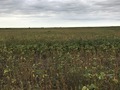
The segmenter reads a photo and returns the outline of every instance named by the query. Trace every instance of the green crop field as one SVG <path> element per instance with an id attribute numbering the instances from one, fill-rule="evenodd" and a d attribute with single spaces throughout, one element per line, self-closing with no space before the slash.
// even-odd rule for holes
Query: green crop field
<path id="1" fill-rule="evenodd" d="M 15 28 L 14 29 L 8 28 L 4 29 L 0 28 L 0 90 L 120 90 L 120 27 L 88 27 L 84 28 L 42 28 L 41 29 L 37 28 L 24 28 L 19 29 Z"/>

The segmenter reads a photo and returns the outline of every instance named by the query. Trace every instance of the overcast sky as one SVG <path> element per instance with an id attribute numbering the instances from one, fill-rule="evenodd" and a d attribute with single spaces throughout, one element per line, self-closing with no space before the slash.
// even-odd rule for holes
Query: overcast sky
<path id="1" fill-rule="evenodd" d="M 0 27 L 58 27 L 56 26 L 61 27 L 69 26 L 73 27 L 78 26 L 76 27 L 83 26 L 111 26 L 120 25 L 120 0 L 0 0 Z"/>

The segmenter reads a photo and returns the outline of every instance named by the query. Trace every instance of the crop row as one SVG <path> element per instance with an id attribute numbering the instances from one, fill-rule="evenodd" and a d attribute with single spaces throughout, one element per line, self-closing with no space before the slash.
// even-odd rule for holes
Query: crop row
<path id="1" fill-rule="evenodd" d="M 44 42 L 46 41 L 26 41 L 16 42 L 18 41 L 1 42 L 0 49 L 0 89 L 3 90 L 56 90 L 119 90 L 120 86 L 120 39 L 97 39 L 95 40 L 72 40 L 64 42 L 65 41 Z"/>

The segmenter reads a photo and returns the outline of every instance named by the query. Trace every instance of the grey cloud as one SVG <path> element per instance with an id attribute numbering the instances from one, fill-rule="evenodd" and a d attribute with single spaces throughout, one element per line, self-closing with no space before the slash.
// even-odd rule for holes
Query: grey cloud
<path id="1" fill-rule="evenodd" d="M 99 9 L 98 10 L 111 12 L 116 12 L 120 13 L 120 8 L 119 10 L 120 6 L 120 1 L 118 0 L 107 0 L 107 1 L 99 3 L 97 3 L 95 4 L 99 6 Z M 115 13 L 113 13 L 113 14 L 114 14 Z"/>
<path id="2" fill-rule="evenodd" d="M 28 3 L 22 0 L 21 1 L 19 0 L 9 0 L 7 1 L 0 1 L 0 12 L 3 13 L 7 14 L 8 11 L 8 13 L 10 12 L 12 13 L 13 11 L 13 13 L 17 11 L 19 11 L 21 13 L 36 13 L 51 12 L 58 13 L 67 12 L 65 13 L 70 12 L 70 13 L 72 12 L 81 13 L 79 12 L 83 13 L 81 12 L 87 12 L 90 7 L 85 5 L 81 2 L 79 1 L 81 0 L 70 0 L 71 2 L 66 1 L 66 2 L 53 1 L 45 0 L 36 0 L 36 3 L 34 4 L 29 4 L 29 1 Z M 1 10 L 6 10 L 6 12 L 4 12 Z M 34 0 L 33 1 L 34 3 Z"/>
<path id="3" fill-rule="evenodd" d="M 120 1 L 118 0 L 105 0 L 100 2 L 97 0 L 84 0 L 87 2 L 83 2 L 83 0 L 50 0 L 1 0 L 0 3 L 0 16 L 19 15 L 23 16 L 25 15 L 31 17 L 38 17 L 36 18 L 43 17 L 50 17 L 64 19 L 77 20 L 87 20 L 108 19 L 114 19 L 118 20 L 120 19 L 119 14 L 120 16 L 120 9 L 119 11 L 120 5 Z"/>

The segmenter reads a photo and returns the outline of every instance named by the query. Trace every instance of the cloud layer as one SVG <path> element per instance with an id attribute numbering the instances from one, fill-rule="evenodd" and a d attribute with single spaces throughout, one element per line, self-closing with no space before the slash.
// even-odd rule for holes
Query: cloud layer
<path id="1" fill-rule="evenodd" d="M 57 20 L 80 21 L 86 21 L 107 20 L 114 20 L 119 21 L 120 19 L 120 0 L 0 0 L 0 18 L 8 17 L 21 18 L 28 19 L 26 18 L 33 19 L 31 18 L 38 19 L 52 19 Z"/>

